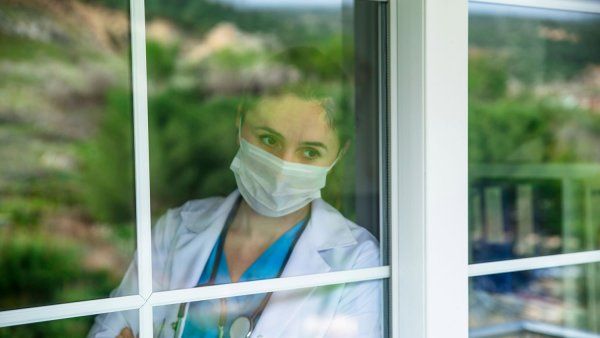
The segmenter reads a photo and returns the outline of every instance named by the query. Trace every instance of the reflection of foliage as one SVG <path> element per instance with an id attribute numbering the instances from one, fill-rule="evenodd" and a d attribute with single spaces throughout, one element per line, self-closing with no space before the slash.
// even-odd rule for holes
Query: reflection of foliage
<path id="1" fill-rule="evenodd" d="M 277 57 L 285 63 L 292 65 L 300 70 L 304 77 L 314 78 L 321 81 L 334 80 L 340 80 L 340 75 L 344 73 L 339 60 L 346 60 L 351 59 L 352 55 L 348 55 L 349 51 L 344 49 L 344 45 L 340 36 L 335 35 L 321 42 L 315 47 L 304 47 L 290 48 Z"/>
<path id="2" fill-rule="evenodd" d="M 541 19 L 494 15 L 473 15 L 469 17 L 470 26 L 475 28 L 469 30 L 469 37 L 470 45 L 478 48 L 491 49 L 502 47 L 500 52 L 508 58 L 505 70 L 507 74 L 526 82 L 538 82 L 571 77 L 578 74 L 584 67 L 591 63 L 598 62 L 598 56 L 600 52 L 600 31 L 598 27 L 599 20 L 591 16 L 580 15 L 577 19 L 565 20 L 547 18 Z M 544 30 L 552 30 L 559 31 L 568 38 L 552 38 L 543 34 Z"/>
<path id="3" fill-rule="evenodd" d="M 201 34 L 205 33 L 219 23 L 228 22 L 233 22 L 245 31 L 275 34 L 284 42 L 293 44 L 299 41 L 319 41 L 340 29 L 339 9 L 320 9 L 295 7 L 291 10 L 282 10 L 261 8 L 260 10 L 239 10 L 224 2 L 205 0 L 181 0 L 175 1 L 153 0 L 145 0 L 146 15 L 148 19 L 159 17 L 168 19 L 187 31 Z M 120 0 L 83 0 L 87 2 L 92 2 L 115 8 L 126 10 L 130 3 Z"/>
<path id="4" fill-rule="evenodd" d="M 235 98 L 203 98 L 194 93 L 185 93 L 174 91 L 167 91 L 151 99 L 150 104 L 151 164 L 153 201 L 159 210 L 180 204 L 188 199 L 227 194 L 235 188 L 235 183 L 231 174 L 227 169 L 236 151 L 235 118 L 239 101 Z"/>
<path id="5" fill-rule="evenodd" d="M 339 82 L 340 66 L 331 63 L 341 57 L 341 44 L 335 44 L 324 49 L 312 59 L 302 55 L 281 54 L 276 61 L 267 51 L 255 50 L 241 51 L 226 49 L 216 52 L 199 65 L 197 71 L 198 79 L 192 87 L 179 87 L 166 80 L 160 90 L 150 92 L 149 105 L 150 161 L 152 200 L 154 212 L 162 212 L 166 208 L 179 205 L 187 200 L 227 194 L 235 188 L 235 181 L 228 167 L 237 150 L 235 117 L 242 102 L 252 102 L 254 97 L 270 92 L 270 84 L 253 83 L 250 91 L 231 91 L 229 96 L 222 96 L 225 90 L 212 91 L 206 90 L 207 76 L 213 68 L 225 73 L 212 76 L 233 86 L 244 79 L 233 77 L 247 69 L 257 69 L 259 77 L 266 72 L 281 68 L 282 75 L 290 69 L 300 69 L 302 75 L 310 78 L 310 87 L 312 95 L 332 97 L 339 113 L 333 116 L 343 137 L 354 136 L 350 94 L 342 90 Z M 84 148 L 82 152 L 85 172 L 83 189 L 89 209 L 96 218 L 112 222 L 123 222 L 132 219 L 133 209 L 131 202 L 131 134 L 129 93 L 125 91 L 109 94 L 106 115 L 98 133 Z M 148 48 L 149 81 L 154 82 L 171 78 L 190 69 L 179 69 L 174 65 L 175 49 L 170 49 L 153 41 Z M 342 194 L 351 199 L 352 187 L 344 182 L 352 182 L 352 157 L 350 152 L 329 177 L 329 183 L 324 197 L 343 210 Z"/>
<path id="6" fill-rule="evenodd" d="M 573 146 L 568 142 L 577 142 L 568 139 L 570 133 L 578 137 L 588 134 L 593 138 L 600 126 L 600 117 L 578 108 L 569 108 L 550 98 L 544 97 L 537 97 L 526 91 L 513 95 L 507 95 L 508 73 L 504 64 L 488 56 L 479 56 L 470 58 L 469 73 L 469 163 L 523 163 L 596 161 L 600 158 L 594 158 L 593 150 Z"/>
<path id="7" fill-rule="evenodd" d="M 134 207 L 132 203 L 134 195 L 133 186 L 133 154 L 132 123 L 130 93 L 127 89 L 122 91 L 113 90 L 107 97 L 107 109 L 104 119 L 101 124 L 100 130 L 93 140 L 82 147 L 81 154 L 83 166 L 81 170 L 81 188 L 84 200 L 89 210 L 97 220 L 110 222 L 127 222 L 134 219 Z"/>
<path id="8" fill-rule="evenodd" d="M 25 231 L 14 231 L 12 232 L 3 232 L 0 238 L 0 269 L 5 272 L 0 280 L 0 294 L 5 295 L 0 300 L 1 308 L 10 308 L 24 304 L 33 305 L 43 305 L 104 296 L 115 282 L 110 279 L 107 271 L 89 271 L 82 265 L 80 247 L 74 243 Z M 93 284 L 93 288 L 88 287 Z"/>
<path id="9" fill-rule="evenodd" d="M 468 74 L 469 97 L 473 101 L 500 99 L 506 95 L 508 75 L 506 71 L 506 62 L 484 54 L 480 56 L 474 55 L 469 55 Z"/>
<path id="10" fill-rule="evenodd" d="M 80 317 L 69 319 L 16 326 L 4 328 L 0 329 L 0 338 L 35 338 L 58 337 L 70 337 L 77 338 L 86 336 L 93 321 L 93 317 Z"/>
<path id="11" fill-rule="evenodd" d="M 176 46 L 166 46 L 156 41 L 149 40 L 146 44 L 146 50 L 148 63 L 147 64 L 147 70 L 149 78 L 157 81 L 165 79 L 174 72 L 177 55 L 179 48 Z"/>

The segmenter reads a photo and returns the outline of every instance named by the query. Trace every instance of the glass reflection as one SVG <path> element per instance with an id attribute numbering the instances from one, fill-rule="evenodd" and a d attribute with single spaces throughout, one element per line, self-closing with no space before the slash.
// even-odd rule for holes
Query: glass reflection
<path id="1" fill-rule="evenodd" d="M 471 263 L 596 249 L 600 247 L 598 208 L 600 173 L 599 132 L 600 114 L 600 47 L 600 16 L 596 15 L 495 5 L 470 4 L 469 63 L 469 134 Z"/>
<path id="2" fill-rule="evenodd" d="M 88 316 L 84 317 L 80 317 L 37 323 L 0 328 L 0 338 L 53 338 L 60 337 L 85 338 L 94 321 L 94 316 Z M 138 310 L 107 314 L 101 316 L 111 316 L 126 317 L 130 318 L 130 325 L 137 328 L 138 324 Z M 124 336 L 118 338 L 128 338 L 130 337 Z M 110 336 L 111 338 L 116 336 Z"/>
<path id="3" fill-rule="evenodd" d="M 371 125 L 378 126 L 377 108 L 354 111 L 354 67 L 353 35 L 347 36 L 354 8 L 338 2 L 284 2 L 262 4 L 216 1 L 194 1 L 194 6 L 181 2 L 149 2 L 147 8 L 148 36 L 149 106 L 152 212 L 158 218 L 153 229 L 153 273 L 155 291 L 372 267 L 380 265 L 378 234 L 378 160 L 362 160 L 379 152 L 366 146 L 357 154 L 354 137 L 379 145 L 378 134 L 365 127 Z M 355 333 L 377 336 L 382 308 L 380 299 L 367 289 L 348 287 L 346 293 L 321 294 L 314 298 L 297 297 L 285 302 L 272 298 L 268 303 L 281 303 L 277 314 L 293 315 L 287 310 L 300 309 L 305 301 L 317 303 L 330 313 L 353 314 L 366 317 L 368 328 L 361 328 Z M 360 69 L 364 84 L 379 79 L 375 63 L 363 62 Z M 98 324 L 108 328 L 116 335 L 125 328 L 121 322 L 106 320 Z M 269 337 L 276 337 L 280 319 L 267 319 Z M 172 330 L 172 315 L 185 310 L 173 309 L 165 319 L 164 330 Z M 249 317 L 263 306 L 256 300 L 243 312 Z M 136 282 L 126 275 L 118 292 L 124 292 Z M 363 176 L 353 174 L 359 168 L 370 174 Z M 365 121 L 361 126 L 354 123 L 358 115 Z M 322 324 L 312 324 L 316 330 L 324 330 Z M 200 316 L 211 309 L 199 309 Z M 364 189 L 356 190 L 359 181 Z M 359 197 L 370 201 L 361 204 Z"/>
<path id="4" fill-rule="evenodd" d="M 23 1 L 0 1 L 0 272 L 0 310 L 46 305 L 105 297 L 117 286 L 131 259 L 135 246 L 134 216 L 131 96 L 129 54 L 129 22 L 127 10 L 106 7 L 105 1 Z M 122 7 L 127 8 L 128 1 L 122 0 Z"/>
<path id="5" fill-rule="evenodd" d="M 270 294 L 259 294 L 223 299 L 217 299 L 178 305 L 163 306 L 154 309 L 154 333 L 157 338 L 170 337 L 179 334 L 183 337 L 220 337 L 220 331 L 225 337 L 238 338 L 250 334 L 254 337 L 358 337 L 372 338 L 381 337 L 382 318 L 380 312 L 381 287 L 382 281 L 363 282 L 281 292 Z M 359 295 L 359 299 L 349 302 L 350 298 Z M 264 301 L 264 308 L 258 305 Z M 335 303 L 342 303 L 341 308 Z"/>
<path id="6" fill-rule="evenodd" d="M 470 337 L 600 337 L 600 318 L 598 314 L 600 310 L 600 265 L 596 264 L 581 265 L 493 275 L 472 278 L 470 284 Z"/>

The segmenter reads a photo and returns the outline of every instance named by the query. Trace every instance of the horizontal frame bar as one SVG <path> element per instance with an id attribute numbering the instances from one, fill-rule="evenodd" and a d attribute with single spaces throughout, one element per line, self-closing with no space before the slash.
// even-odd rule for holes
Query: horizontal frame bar
<path id="1" fill-rule="evenodd" d="M 511 322 L 489 326 L 473 328 L 469 330 L 469 338 L 481 338 L 494 337 L 504 335 L 508 335 L 523 332 L 541 334 L 549 336 L 562 337 L 593 338 L 600 338 L 600 335 L 594 333 L 567 327 L 536 321 L 519 321 L 515 322 Z"/>
<path id="2" fill-rule="evenodd" d="M 564 337 L 591 338 L 600 338 L 600 335 L 594 333 L 566 327 L 562 327 L 557 325 L 551 324 L 535 321 L 523 321 L 523 327 L 526 332 L 536 333 L 545 335 L 549 336 Z"/>
<path id="3" fill-rule="evenodd" d="M 227 284 L 152 293 L 148 299 L 138 295 L 93 300 L 29 308 L 4 311 L 0 311 L 0 327 L 4 327 L 93 315 L 105 313 L 140 309 L 140 320 L 148 323 L 148 319 L 152 320 L 150 307 L 212 299 L 281 291 L 313 287 L 365 281 L 390 278 L 390 266 L 383 266 L 371 268 L 315 274 Z"/>
<path id="4" fill-rule="evenodd" d="M 596 1 L 574 0 L 470 0 L 470 2 L 512 6 L 556 10 L 576 12 L 598 14 L 600 14 L 600 4 Z"/>
<path id="5" fill-rule="evenodd" d="M 142 297 L 138 295 L 101 299 L 53 305 L 5 311 L 0 312 L 0 327 L 4 327 L 56 320 L 113 312 L 129 310 L 136 310 L 142 306 L 146 300 Z"/>
<path id="6" fill-rule="evenodd" d="M 596 164 L 558 164 L 551 163 L 547 164 L 477 164 L 469 166 L 469 176 L 473 178 L 511 178 L 534 179 L 581 179 L 600 178 L 600 165 Z"/>
<path id="7" fill-rule="evenodd" d="M 147 302 L 153 306 L 159 306 L 199 301 L 264 293 L 298 289 L 313 287 L 382 279 L 390 278 L 390 266 L 372 268 L 333 272 L 318 274 L 289 277 L 218 285 L 168 291 L 154 292 Z"/>
<path id="8" fill-rule="evenodd" d="M 592 263 L 600 263 L 600 250 L 590 251 L 574 253 L 561 254 L 519 259 L 482 263 L 470 264 L 468 269 L 469 273 L 469 277 L 474 277 L 495 274 L 540 269 Z"/>

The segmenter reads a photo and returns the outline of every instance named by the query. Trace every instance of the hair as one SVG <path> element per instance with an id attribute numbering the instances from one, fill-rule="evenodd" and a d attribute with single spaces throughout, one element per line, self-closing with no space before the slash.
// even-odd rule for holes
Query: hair
<path id="1" fill-rule="evenodd" d="M 339 63 L 333 61 L 316 48 L 312 47 L 293 47 L 280 52 L 269 58 L 269 63 L 276 63 L 288 65 L 300 70 L 302 76 L 299 80 L 270 88 L 259 88 L 255 86 L 249 86 L 245 88 L 238 110 L 241 121 L 243 121 L 247 113 L 253 111 L 261 98 L 288 95 L 294 95 L 301 99 L 317 102 L 325 110 L 327 122 L 333 131 L 337 134 L 340 146 L 340 150 L 351 141 L 354 135 L 354 115 L 351 108 L 348 81 L 345 73 Z M 319 74 L 319 65 L 327 67 L 334 67 L 338 70 L 327 69 L 327 74 L 338 73 L 337 81 L 330 81 L 332 76 L 328 75 L 329 79 L 325 79 Z"/>

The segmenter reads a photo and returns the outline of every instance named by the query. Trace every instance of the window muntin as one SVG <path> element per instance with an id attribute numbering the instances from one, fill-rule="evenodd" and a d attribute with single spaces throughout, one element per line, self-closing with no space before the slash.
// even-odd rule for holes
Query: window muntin
<path id="1" fill-rule="evenodd" d="M 599 109 L 596 79 L 600 62 L 600 51 L 597 47 L 599 16 L 591 14 L 474 3 L 470 5 L 469 64 L 469 142 L 470 186 L 469 208 L 470 216 L 470 260 L 474 263 L 598 249 L 597 207 L 595 202 L 599 157 L 595 154 L 596 122 Z"/>
<path id="2" fill-rule="evenodd" d="M 117 286 L 131 259 L 135 248 L 135 235 L 132 118 L 129 52 L 129 18 L 127 13 L 85 3 L 11 2 L 0 4 L 0 159 L 0 269 L 4 272 L 0 284 L 0 310 L 6 310 L 94 299 L 108 296 L 110 290 Z M 119 148 L 118 157 L 112 151 Z M 28 326 L 17 332 L 26 332 Z"/>

